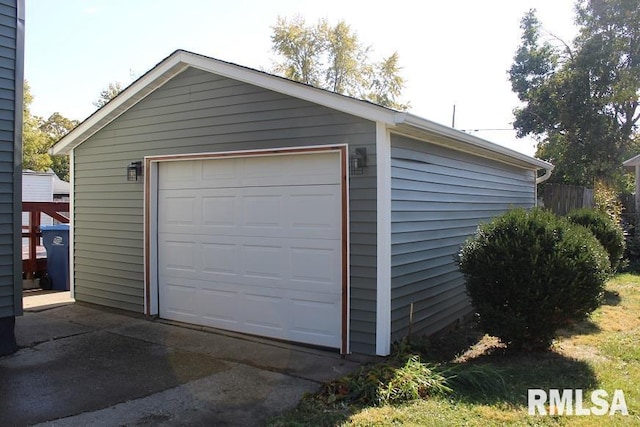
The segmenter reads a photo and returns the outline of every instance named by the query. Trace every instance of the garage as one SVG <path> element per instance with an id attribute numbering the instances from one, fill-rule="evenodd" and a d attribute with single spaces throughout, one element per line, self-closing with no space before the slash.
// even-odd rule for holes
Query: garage
<path id="1" fill-rule="evenodd" d="M 180 50 L 167 57 L 57 143 L 51 153 L 70 155 L 71 192 L 70 281 L 75 300 L 182 322 L 294 342 L 337 348 L 344 354 L 389 355 L 393 342 L 408 336 L 428 335 L 458 322 L 471 311 L 454 258 L 462 241 L 474 232 L 476 225 L 514 206 L 528 208 L 536 205 L 537 185 L 550 177 L 553 165 L 403 111 L 397 111 L 203 55 Z"/>
<path id="2" fill-rule="evenodd" d="M 153 159 L 157 164 L 157 271 L 159 316 L 166 319 L 297 342 L 336 348 L 342 344 L 343 294 L 347 290 L 343 283 L 343 200 L 341 151 L 325 151 L 318 153 L 290 153 L 274 155 L 242 155 L 235 157 L 200 157 L 193 159 Z"/>

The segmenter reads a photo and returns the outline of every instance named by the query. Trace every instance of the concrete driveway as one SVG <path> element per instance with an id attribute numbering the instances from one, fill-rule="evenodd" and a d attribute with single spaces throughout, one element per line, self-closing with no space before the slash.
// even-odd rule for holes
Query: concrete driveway
<path id="1" fill-rule="evenodd" d="M 72 303 L 66 294 L 39 295 L 41 302 L 25 297 L 25 315 L 16 319 L 17 340 L 21 348 L 17 353 L 0 359 L 0 425 L 107 426 L 240 425 L 244 426 L 263 425 L 268 418 L 296 405 L 304 393 L 317 390 L 320 384 L 356 369 L 361 361 L 351 357 L 344 359 L 335 353 L 200 328 L 192 328 L 105 309 Z"/>

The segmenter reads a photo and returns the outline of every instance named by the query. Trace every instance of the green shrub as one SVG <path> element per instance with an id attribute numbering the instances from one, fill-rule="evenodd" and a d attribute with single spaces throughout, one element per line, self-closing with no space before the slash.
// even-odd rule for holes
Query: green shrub
<path id="1" fill-rule="evenodd" d="M 602 211 L 586 208 L 573 211 L 569 213 L 568 218 L 571 222 L 581 225 L 589 229 L 599 241 L 608 253 L 612 271 L 614 271 L 619 267 L 625 251 L 625 240 L 622 228 L 611 216 Z"/>
<path id="2" fill-rule="evenodd" d="M 460 269 L 465 276 L 467 291 L 478 316 L 479 325 L 484 331 L 501 339 L 508 347 L 525 350 L 548 348 L 557 330 L 584 318 L 600 305 L 610 266 L 607 253 L 590 231 L 550 212 L 535 208 L 530 211 L 515 209 L 478 228 L 477 234 L 463 244 L 457 259 Z"/>

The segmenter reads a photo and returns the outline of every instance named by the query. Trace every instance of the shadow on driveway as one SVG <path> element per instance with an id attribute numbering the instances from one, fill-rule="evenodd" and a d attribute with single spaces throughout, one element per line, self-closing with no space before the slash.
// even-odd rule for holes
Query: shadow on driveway
<path id="1" fill-rule="evenodd" d="M 316 390 L 321 382 L 340 376 L 357 368 L 358 361 L 342 359 L 338 354 L 266 340 L 224 335 L 207 330 L 193 329 L 78 304 L 71 304 L 28 313 L 16 319 L 16 335 L 21 349 L 15 354 L 0 359 L 0 425 L 30 425 L 55 421 L 52 425 L 179 425 L 192 424 L 241 425 L 261 425 L 268 418 L 296 405 L 304 393 Z"/>

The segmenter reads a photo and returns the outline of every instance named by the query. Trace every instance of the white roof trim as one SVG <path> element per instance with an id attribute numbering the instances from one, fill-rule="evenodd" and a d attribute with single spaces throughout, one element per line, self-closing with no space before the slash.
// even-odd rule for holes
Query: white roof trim
<path id="1" fill-rule="evenodd" d="M 393 123 L 395 111 L 381 106 L 357 99 L 337 94 L 332 92 L 252 69 L 187 52 L 181 51 L 184 56 L 184 62 L 191 66 L 229 78 L 301 99 L 373 121 L 381 121 L 389 124 Z"/>
<path id="2" fill-rule="evenodd" d="M 404 133 L 426 139 L 431 135 L 436 135 L 451 141 L 469 145 L 470 151 L 452 144 L 451 148 L 470 152 L 527 168 L 552 170 L 553 165 L 488 141 L 407 113 L 403 113 L 374 104 L 296 82 L 260 71 L 181 50 L 177 50 L 128 87 L 120 94 L 88 118 L 51 148 L 51 154 L 67 154 L 98 131 L 178 74 L 190 67 L 196 68 L 317 104 L 371 121 L 386 124 L 392 132 Z"/>
<path id="3" fill-rule="evenodd" d="M 51 150 L 51 154 L 66 154 L 125 112 L 169 80 L 186 69 L 187 65 L 183 63 L 173 54 L 137 80 L 104 106 L 89 117 L 54 145 Z"/>
<path id="4" fill-rule="evenodd" d="M 196 68 L 301 99 L 370 120 L 392 124 L 395 111 L 370 103 L 344 96 L 252 69 L 185 51 L 178 50 L 157 65 L 103 107 L 97 111 L 52 147 L 51 154 L 66 154 L 161 86 L 169 80 L 189 67 Z"/>
<path id="5" fill-rule="evenodd" d="M 633 157 L 624 161 L 623 164 L 625 168 L 633 170 L 635 166 L 640 165 L 640 155 L 637 155 Z"/>
<path id="6" fill-rule="evenodd" d="M 430 134 L 434 134 L 445 138 L 463 142 L 475 148 L 483 151 L 489 151 L 501 157 L 512 159 L 514 164 L 527 165 L 534 166 L 539 169 L 553 170 L 554 166 L 550 163 L 527 155 L 511 149 L 469 134 L 431 121 L 408 113 L 397 113 L 395 121 L 397 126 L 401 129 L 403 125 L 408 125 L 416 130 L 420 130 Z"/>

